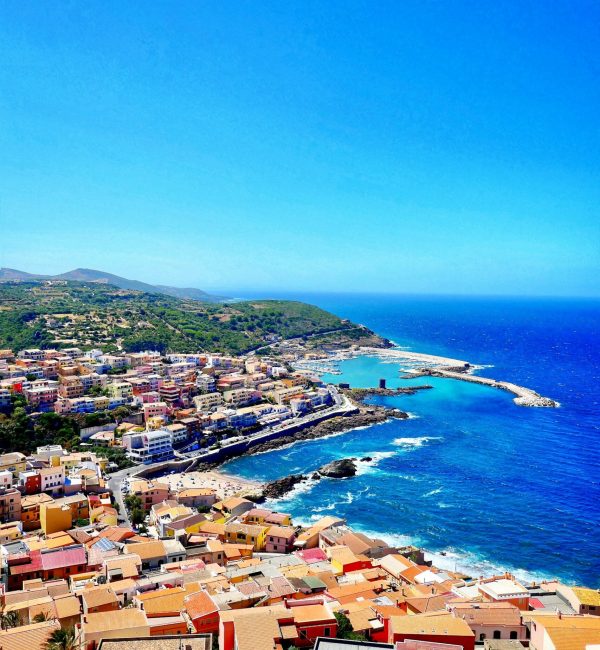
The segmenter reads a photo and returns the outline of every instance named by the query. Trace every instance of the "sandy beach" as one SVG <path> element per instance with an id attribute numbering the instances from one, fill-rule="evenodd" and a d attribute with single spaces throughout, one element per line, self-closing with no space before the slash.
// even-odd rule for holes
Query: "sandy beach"
<path id="1" fill-rule="evenodd" d="M 218 498 L 222 500 L 233 496 L 251 493 L 256 493 L 261 486 L 260 483 L 246 479 L 230 475 L 214 470 L 204 472 L 196 471 L 168 475 L 161 477 L 160 481 L 169 484 L 171 488 L 175 489 L 196 488 L 210 488 L 216 490 Z"/>

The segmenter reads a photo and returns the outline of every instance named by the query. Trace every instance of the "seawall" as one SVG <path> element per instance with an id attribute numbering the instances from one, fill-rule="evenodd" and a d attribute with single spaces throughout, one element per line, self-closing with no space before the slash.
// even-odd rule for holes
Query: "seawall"
<path id="1" fill-rule="evenodd" d="M 520 406 L 533 407 L 546 407 L 555 408 L 559 406 L 559 403 L 549 398 L 540 395 L 531 389 L 508 382 L 500 381 L 453 370 L 440 368 L 441 369 L 421 368 L 414 376 L 430 376 L 454 379 L 488 386 L 500 389 L 515 394 L 514 403 Z"/>

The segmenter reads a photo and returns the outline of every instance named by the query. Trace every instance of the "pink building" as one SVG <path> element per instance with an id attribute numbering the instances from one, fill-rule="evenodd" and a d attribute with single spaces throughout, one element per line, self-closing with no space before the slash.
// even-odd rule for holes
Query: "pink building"
<path id="1" fill-rule="evenodd" d="M 293 545 L 295 541 L 296 537 L 294 528 L 289 526 L 273 526 L 268 529 L 266 537 L 265 551 L 268 553 L 290 553 L 293 549 Z"/>
<path id="2" fill-rule="evenodd" d="M 168 408 L 166 402 L 155 402 L 153 403 L 144 403 L 143 406 L 144 420 L 146 421 L 151 418 L 159 416 L 163 417 L 167 415 Z"/>

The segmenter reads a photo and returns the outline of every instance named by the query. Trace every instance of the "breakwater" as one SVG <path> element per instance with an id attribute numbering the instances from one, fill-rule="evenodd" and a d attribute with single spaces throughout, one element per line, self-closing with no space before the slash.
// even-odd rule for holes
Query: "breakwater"
<path id="1" fill-rule="evenodd" d="M 533 407 L 546 407 L 555 408 L 559 406 L 559 403 L 549 398 L 540 395 L 531 389 L 511 383 L 478 376 L 464 372 L 459 372 L 453 369 L 437 368 L 421 368 L 410 376 L 428 376 L 448 378 L 484 385 L 500 389 L 515 394 L 514 403 L 520 406 Z"/>

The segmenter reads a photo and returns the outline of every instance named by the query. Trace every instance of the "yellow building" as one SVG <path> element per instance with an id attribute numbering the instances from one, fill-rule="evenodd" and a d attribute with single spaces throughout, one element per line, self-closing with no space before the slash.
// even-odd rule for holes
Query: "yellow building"
<path id="1" fill-rule="evenodd" d="M 40 529 L 40 509 L 43 504 L 49 504 L 54 502 L 54 500 L 50 495 L 43 493 L 23 497 L 21 503 L 21 519 L 24 531 L 30 531 Z"/>
<path id="2" fill-rule="evenodd" d="M 90 523 L 101 523 L 110 526 L 118 526 L 118 517 L 116 509 L 105 505 L 98 506 L 90 511 Z"/>
<path id="3" fill-rule="evenodd" d="M 235 523 L 225 524 L 225 538 L 227 542 L 232 543 L 252 545 L 255 551 L 263 550 L 266 542 L 266 536 L 268 528 L 261 526 Z"/>
<path id="4" fill-rule="evenodd" d="M 74 521 L 89 518 L 89 502 L 87 496 L 81 492 L 73 495 L 55 500 L 55 503 L 61 506 L 68 506 L 71 512 L 72 520 Z"/>
<path id="5" fill-rule="evenodd" d="M 0 455 L 0 471 L 12 471 L 13 477 L 17 478 L 19 473 L 26 471 L 26 458 L 22 453 L 16 452 L 9 453 Z"/>
<path id="6" fill-rule="evenodd" d="M 22 537 L 22 522 L 10 522 L 8 523 L 0 524 L 0 544 L 5 544 L 13 541 Z"/>
<path id="7" fill-rule="evenodd" d="M 61 504 L 55 502 L 53 503 L 43 503 L 40 507 L 40 525 L 42 530 L 46 535 L 70 529 L 73 521 L 71 509 L 67 504 Z"/>

